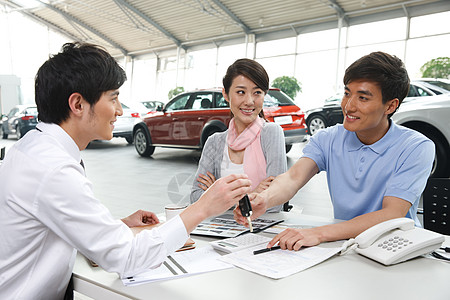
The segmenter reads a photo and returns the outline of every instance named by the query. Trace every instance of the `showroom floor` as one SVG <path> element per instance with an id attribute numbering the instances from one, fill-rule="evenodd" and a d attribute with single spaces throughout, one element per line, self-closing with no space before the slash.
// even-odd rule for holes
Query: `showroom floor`
<path id="1" fill-rule="evenodd" d="M 139 209 L 149 210 L 158 213 L 163 212 L 164 206 L 169 203 L 188 202 L 192 182 L 200 155 L 200 151 L 163 148 L 156 148 L 155 152 L 151 158 L 140 157 L 135 150 L 133 145 L 128 145 L 124 138 L 115 138 L 110 141 L 93 141 L 86 150 L 82 151 L 82 157 L 85 164 L 87 176 L 93 183 L 95 195 L 111 212 L 115 217 L 120 218 L 128 215 Z M 332 209 L 326 183 L 326 173 L 319 173 L 307 185 L 294 196 L 290 203 L 294 205 L 294 209 L 301 210 L 306 214 L 328 217 L 333 217 Z M 291 151 L 287 154 L 288 166 L 292 166 L 300 156 L 304 143 L 300 144 L 295 144 Z M 6 147 L 6 152 L 17 140 L 12 136 L 6 140 L 0 140 L 0 147 Z"/>

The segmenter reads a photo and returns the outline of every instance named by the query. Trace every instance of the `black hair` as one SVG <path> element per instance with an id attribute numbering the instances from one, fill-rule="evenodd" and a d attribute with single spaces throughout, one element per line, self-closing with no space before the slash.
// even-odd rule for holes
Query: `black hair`
<path id="1" fill-rule="evenodd" d="M 69 118 L 70 108 L 68 102 L 70 95 L 74 93 L 79 93 L 93 107 L 105 91 L 118 89 L 126 80 L 126 74 L 116 61 L 106 50 L 99 46 L 91 44 L 75 42 L 64 44 L 60 53 L 50 57 L 39 69 L 35 78 L 35 100 L 38 110 L 38 117 L 42 122 L 59 124 Z"/>
<path id="2" fill-rule="evenodd" d="M 346 70 L 343 81 L 345 86 L 346 85 L 355 80 L 364 79 L 377 83 L 381 90 L 383 104 L 390 100 L 397 98 L 399 101 L 398 109 L 404 98 L 408 95 L 410 80 L 404 64 L 398 57 L 382 52 L 374 52 L 362 57 L 349 66 Z M 395 112 L 388 115 L 389 119 Z"/>
<path id="3" fill-rule="evenodd" d="M 228 67 L 226 74 L 223 78 L 223 86 L 226 94 L 229 95 L 229 90 L 231 86 L 233 81 L 237 76 L 241 75 L 249 79 L 253 82 L 262 90 L 267 94 L 269 87 L 269 77 L 266 71 L 262 65 L 255 61 L 246 58 L 236 60 L 233 64 Z M 264 114 L 262 109 L 259 116 L 264 119 Z"/>

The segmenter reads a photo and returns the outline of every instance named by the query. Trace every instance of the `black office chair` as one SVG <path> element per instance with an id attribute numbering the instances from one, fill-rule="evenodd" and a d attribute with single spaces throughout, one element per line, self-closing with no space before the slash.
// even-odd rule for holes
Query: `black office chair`
<path id="1" fill-rule="evenodd" d="M 436 232 L 450 236 L 450 178 L 429 178 L 427 185 L 423 193 L 423 216 L 424 228 Z"/>

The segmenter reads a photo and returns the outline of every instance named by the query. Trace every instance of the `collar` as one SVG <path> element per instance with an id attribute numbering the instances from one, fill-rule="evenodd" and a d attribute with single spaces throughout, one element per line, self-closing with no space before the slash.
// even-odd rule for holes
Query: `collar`
<path id="1" fill-rule="evenodd" d="M 74 140 L 58 125 L 53 123 L 49 123 L 39 122 L 35 128 L 43 133 L 53 137 L 57 140 L 60 144 L 69 154 L 71 156 L 79 163 L 81 159 L 80 151 Z"/>
<path id="2" fill-rule="evenodd" d="M 358 138 L 355 132 L 351 132 L 346 130 L 349 137 L 347 148 L 349 152 L 361 150 L 359 149 L 363 148 L 367 148 L 371 149 L 374 153 L 380 154 L 387 150 L 390 146 L 395 140 L 396 132 L 398 131 L 398 127 L 390 119 L 389 121 L 390 125 L 389 129 L 383 137 L 375 143 L 370 145 L 366 145 L 361 142 Z"/>

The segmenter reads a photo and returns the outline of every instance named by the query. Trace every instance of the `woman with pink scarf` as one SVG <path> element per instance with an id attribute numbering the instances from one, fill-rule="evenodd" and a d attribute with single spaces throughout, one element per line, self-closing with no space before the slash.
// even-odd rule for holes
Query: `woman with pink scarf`
<path id="1" fill-rule="evenodd" d="M 195 202 L 208 187 L 212 185 L 216 179 L 235 173 L 243 173 L 247 174 L 252 183 L 251 187 L 253 192 L 259 193 L 266 189 L 277 175 L 284 173 L 287 169 L 284 137 L 282 129 L 279 125 L 264 121 L 263 108 L 264 97 L 269 88 L 269 78 L 264 68 L 254 60 L 246 59 L 239 59 L 229 67 L 223 79 L 223 96 L 230 106 L 232 115 L 228 130 L 224 132 L 216 133 L 208 138 L 204 147 L 191 193 L 191 203 Z M 272 211 L 280 211 L 281 205 L 272 209 Z"/>

